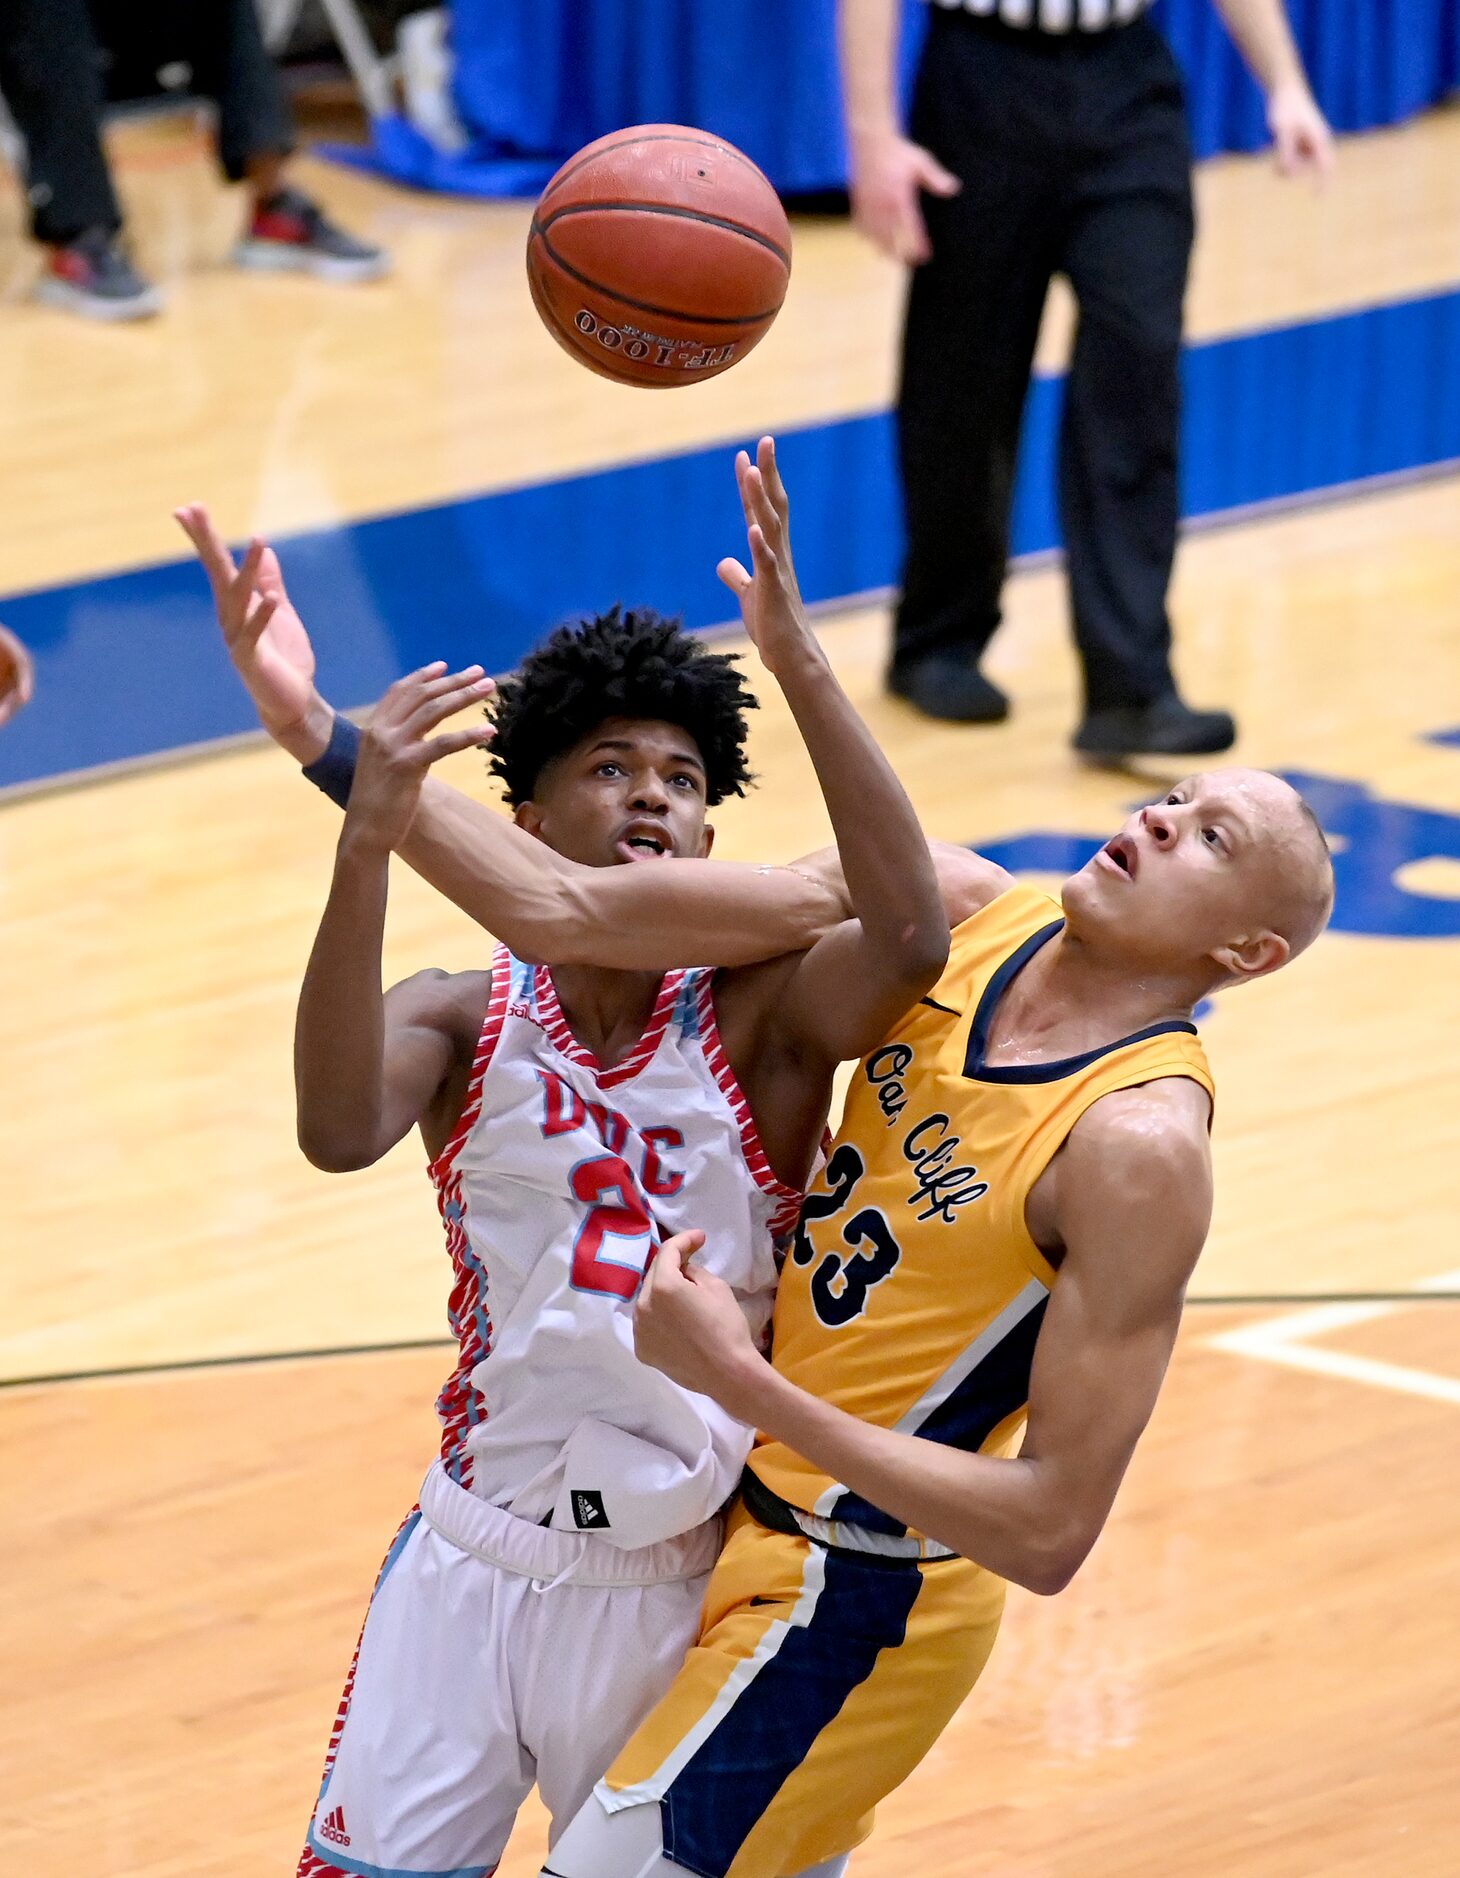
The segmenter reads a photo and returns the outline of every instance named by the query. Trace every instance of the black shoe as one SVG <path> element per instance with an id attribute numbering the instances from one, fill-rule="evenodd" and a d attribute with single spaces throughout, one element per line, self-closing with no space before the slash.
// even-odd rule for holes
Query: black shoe
<path id="1" fill-rule="evenodd" d="M 107 229 L 89 230 L 68 243 L 51 247 L 43 273 L 34 288 L 37 300 L 96 320 L 125 321 L 151 317 L 162 310 L 162 295 L 136 272 L 118 245 L 117 237 Z"/>
<path id="2" fill-rule="evenodd" d="M 1121 759 L 1141 755 L 1213 755 L 1229 750 L 1237 736 L 1234 718 L 1225 711 L 1192 711 L 1174 692 L 1144 705 L 1112 707 L 1088 713 L 1076 733 L 1073 746 L 1084 754 L 1107 759 Z"/>
<path id="3" fill-rule="evenodd" d="M 929 654 L 920 658 L 894 663 L 888 674 L 887 689 L 929 717 L 956 723 L 994 723 L 1003 721 L 1009 714 L 1009 702 L 1005 694 L 987 679 L 969 658 L 946 654 Z"/>

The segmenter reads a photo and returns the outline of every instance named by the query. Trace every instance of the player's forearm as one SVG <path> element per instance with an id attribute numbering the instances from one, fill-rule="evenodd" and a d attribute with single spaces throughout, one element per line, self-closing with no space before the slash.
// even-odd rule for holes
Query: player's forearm
<path id="1" fill-rule="evenodd" d="M 314 1164 L 329 1171 L 345 1171 L 371 1164 L 383 1152 L 384 1018 L 381 967 L 390 852 L 357 839 L 348 823 L 338 848 L 330 892 L 303 981 L 296 1015 L 295 1070 L 298 1133 L 301 1149 Z"/>
<path id="2" fill-rule="evenodd" d="M 935 982 L 948 956 L 949 926 L 926 838 L 896 773 L 845 693 L 816 641 L 808 635 L 805 649 L 775 673 L 813 763 L 834 830 L 853 917 L 860 922 L 875 970 L 907 991 L 910 1001 Z"/>
<path id="3" fill-rule="evenodd" d="M 807 948 L 846 917 L 846 901 L 834 884 L 785 869 L 689 860 L 591 868 L 566 860 L 491 810 L 431 779 L 423 792 L 421 807 L 400 853 L 418 873 L 522 956 L 547 964 L 589 964 L 619 969 L 660 971 L 693 964 L 739 965 Z"/>
<path id="4" fill-rule="evenodd" d="M 898 135 L 900 123 L 897 95 L 897 47 L 901 0 L 841 0 L 839 11 L 839 33 L 844 103 L 848 137 L 854 146 L 863 139 Z"/>
<path id="5" fill-rule="evenodd" d="M 805 1392 L 756 1358 L 759 1368 L 723 1405 L 797 1452 L 871 1504 L 998 1575 L 1044 1596 L 1064 1588 L 1094 1540 L 1052 1494 L 1036 1463 L 967 1453 L 866 1423 Z"/>
<path id="6" fill-rule="evenodd" d="M 524 959 L 545 964 L 589 964 L 612 968 L 660 971 L 694 964 L 739 965 L 805 949 L 848 917 L 841 882 L 789 870 L 689 860 L 594 869 L 572 862 L 520 829 L 500 813 L 428 776 L 411 829 L 397 850 L 414 871 Z M 337 802 L 348 801 L 354 759 L 349 736 L 316 779 Z M 312 759 L 331 741 L 314 734 Z"/>
<path id="7" fill-rule="evenodd" d="M 255 705 L 262 726 L 274 741 L 303 767 L 308 767 L 319 759 L 328 747 L 336 716 L 334 708 L 315 690 L 301 714 L 280 717 L 268 692 L 251 682 L 250 670 L 240 670 L 240 675 Z"/>
<path id="8" fill-rule="evenodd" d="M 1292 32 L 1283 0 L 1214 0 L 1233 41 L 1264 91 L 1269 94 L 1286 85 L 1308 85 L 1303 63 Z"/>

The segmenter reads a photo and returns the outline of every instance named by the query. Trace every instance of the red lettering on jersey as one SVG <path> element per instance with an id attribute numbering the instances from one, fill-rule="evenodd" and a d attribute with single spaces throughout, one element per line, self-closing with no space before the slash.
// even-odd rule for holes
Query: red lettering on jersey
<path id="1" fill-rule="evenodd" d="M 597 1103 L 588 1105 L 588 1115 L 601 1141 L 611 1154 L 620 1156 L 632 1125 L 624 1116 Z"/>
<path id="2" fill-rule="evenodd" d="M 592 1132 L 614 1160 L 620 1161 L 631 1136 L 636 1132 L 628 1118 L 603 1104 L 586 1102 L 564 1077 L 550 1069 L 538 1068 L 537 1073 L 544 1090 L 544 1113 L 540 1128 L 545 1138 L 585 1131 Z M 684 1173 L 666 1167 L 659 1150 L 683 1148 L 683 1132 L 667 1125 L 639 1131 L 644 1148 L 640 1181 L 645 1192 L 656 1197 L 673 1197 L 682 1189 Z"/>
<path id="3" fill-rule="evenodd" d="M 654 1247 L 654 1234 L 648 1213 L 633 1181 L 631 1170 L 620 1158 L 610 1155 L 583 1162 L 573 1169 L 568 1183 L 573 1194 L 589 1208 L 575 1241 L 572 1259 L 572 1283 L 576 1288 L 631 1300 L 638 1290 Z M 639 1249 L 607 1259 L 599 1257 L 606 1240 L 632 1243 Z"/>
<path id="4" fill-rule="evenodd" d="M 544 1089 L 544 1117 L 541 1127 L 544 1136 L 549 1137 L 576 1132 L 584 1126 L 588 1114 L 583 1098 L 555 1071 L 539 1068 L 537 1072 Z"/>
<path id="5" fill-rule="evenodd" d="M 680 1191 L 683 1185 L 684 1176 L 682 1172 L 665 1169 L 658 1152 L 659 1147 L 674 1149 L 684 1147 L 683 1132 L 670 1126 L 649 1128 L 642 1131 L 642 1137 L 647 1144 L 642 1168 L 642 1185 L 648 1193 L 657 1197 L 672 1197 Z"/>

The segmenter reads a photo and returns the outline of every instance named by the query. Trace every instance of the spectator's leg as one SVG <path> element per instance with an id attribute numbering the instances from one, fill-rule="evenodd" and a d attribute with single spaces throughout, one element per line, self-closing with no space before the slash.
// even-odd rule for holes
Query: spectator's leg
<path id="1" fill-rule="evenodd" d="M 33 235 L 49 250 L 34 291 L 43 302 L 96 319 L 116 321 L 148 317 L 161 309 L 161 295 L 138 275 L 117 244 L 122 218 L 100 139 L 102 97 L 97 46 L 85 0 L 0 0 L 0 89 L 26 145 L 25 172 Z"/>
<path id="2" fill-rule="evenodd" d="M 85 0 L 4 0 L 0 5 L 0 89 L 26 145 L 26 176 L 34 238 L 49 245 L 63 246 L 91 230 L 115 236 L 123 222 L 100 141 L 99 124 L 102 100 L 97 51 Z"/>
<path id="3" fill-rule="evenodd" d="M 904 333 L 898 427 L 907 549 L 891 679 L 894 690 L 939 715 L 992 718 L 1003 714 L 1003 696 L 988 685 L 989 709 L 940 709 L 960 666 L 971 671 L 999 623 L 1019 429 L 1057 242 L 1047 145 L 1039 105 L 1049 66 L 1042 56 L 986 34 L 971 22 L 934 13 L 909 133 L 963 181 L 958 196 L 924 202 L 934 257 L 911 277 Z"/>
<path id="4" fill-rule="evenodd" d="M 313 200 L 288 182 L 287 165 L 295 145 L 291 116 L 280 77 L 266 49 L 253 0 L 215 0 L 205 9 L 192 0 L 173 0 L 193 74 L 194 89 L 216 101 L 219 114 L 219 157 L 230 181 L 248 181 L 251 193 L 248 229 L 234 256 L 241 264 L 258 269 L 301 271 L 344 282 L 373 279 L 388 270 L 385 254 L 334 225 Z"/>
<path id="5" fill-rule="evenodd" d="M 1183 303 L 1194 228 L 1190 154 L 1182 94 L 1174 62 L 1155 29 L 1144 22 L 1126 29 L 1082 70 L 1083 160 L 1076 174 L 1064 261 L 1081 313 L 1067 386 L 1060 454 L 1060 490 L 1075 633 L 1084 666 L 1087 723 L 1103 712 L 1138 714 L 1175 701 L 1167 596 L 1179 520 L 1178 437 Z M 1186 726 L 1192 749 L 1225 747 L 1232 737 L 1224 714 L 1202 727 Z M 1143 747 L 1164 747 L 1143 734 Z"/>
<path id="6" fill-rule="evenodd" d="M 172 0 L 173 30 L 178 47 L 192 68 L 192 90 L 214 101 L 218 111 L 218 157 L 228 181 L 251 180 L 260 195 L 273 195 L 282 185 L 282 166 L 295 145 L 291 114 L 279 74 L 264 44 L 255 0 L 214 0 L 202 7 L 193 0 Z"/>

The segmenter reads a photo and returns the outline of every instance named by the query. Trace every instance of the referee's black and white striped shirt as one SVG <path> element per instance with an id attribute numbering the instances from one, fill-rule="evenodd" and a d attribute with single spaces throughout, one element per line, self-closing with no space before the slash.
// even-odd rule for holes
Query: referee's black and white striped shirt
<path id="1" fill-rule="evenodd" d="M 1153 0 L 931 0 L 933 4 L 951 11 L 964 11 L 976 16 L 996 20 L 1005 26 L 1043 32 L 1098 32 L 1128 23 L 1151 6 Z"/>

